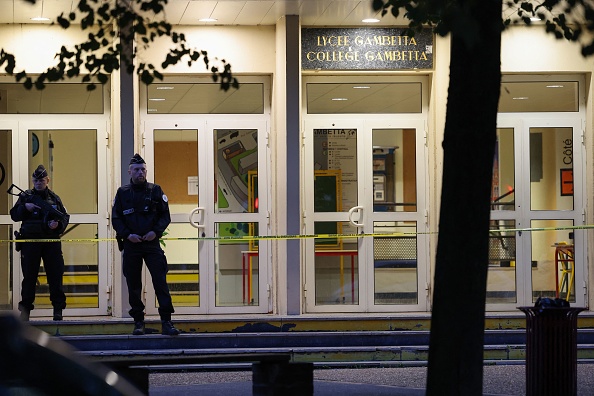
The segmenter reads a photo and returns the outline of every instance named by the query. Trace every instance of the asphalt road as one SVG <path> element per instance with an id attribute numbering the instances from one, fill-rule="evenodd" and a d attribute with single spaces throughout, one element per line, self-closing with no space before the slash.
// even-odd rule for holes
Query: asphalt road
<path id="1" fill-rule="evenodd" d="M 400 395 L 417 396 L 424 395 L 427 367 L 387 367 L 385 368 L 350 368 L 328 369 L 315 368 L 314 373 L 314 395 L 319 396 L 377 396 Z M 251 395 L 251 371 L 218 371 L 216 372 L 155 373 L 150 374 L 150 396 L 188 395 L 228 396 L 237 395 Z M 485 365 L 484 370 L 483 395 L 525 395 L 525 366 L 521 364 L 508 364 L 504 365 Z M 578 396 L 594 396 L 594 364 L 578 364 Z"/>

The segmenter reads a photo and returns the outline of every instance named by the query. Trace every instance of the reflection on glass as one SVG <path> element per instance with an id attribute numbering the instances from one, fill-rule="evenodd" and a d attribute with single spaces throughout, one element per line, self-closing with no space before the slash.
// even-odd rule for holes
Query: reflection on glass
<path id="1" fill-rule="evenodd" d="M 155 129 L 154 134 L 154 182 L 161 186 L 168 199 L 171 214 L 188 213 L 198 206 L 198 187 L 199 183 L 198 176 L 198 130 L 166 129 Z M 146 177 L 151 181 L 151 174 Z"/>
<path id="2" fill-rule="evenodd" d="M 493 167 L 491 204 L 492 203 L 491 210 L 515 210 L 515 175 L 514 148 L 514 130 L 511 128 L 498 128 Z"/>
<path id="3" fill-rule="evenodd" d="M 102 114 L 104 110 L 103 90 L 101 86 L 94 90 L 88 91 L 87 84 L 75 83 L 52 83 L 46 84 L 44 90 L 30 89 L 26 89 L 23 84 L 15 83 L 0 83 L 0 114 Z"/>
<path id="4" fill-rule="evenodd" d="M 12 281 L 13 255 L 14 250 L 13 243 L 0 243 L 0 309 L 7 310 L 12 309 L 12 296 L 13 292 Z M 12 234 L 13 229 L 11 225 L 0 225 L 0 239 L 5 240 L 11 240 L 14 238 Z"/>
<path id="5" fill-rule="evenodd" d="M 314 163 L 314 212 L 344 212 L 357 205 L 358 200 L 357 191 L 357 129 L 314 129 L 313 159 Z"/>
<path id="6" fill-rule="evenodd" d="M 422 113 L 422 86 L 420 82 L 412 82 L 410 83 L 310 83 L 306 84 L 307 108 L 308 114 L 336 114 L 347 113 L 368 114 L 387 113 L 391 114 L 402 113 Z"/>
<path id="7" fill-rule="evenodd" d="M 359 305 L 359 290 L 358 257 L 357 238 L 338 238 L 334 235 L 327 238 L 315 238 L 315 299 L 316 305 L 334 305 L 338 304 Z M 316 230 L 323 229 L 335 229 L 339 235 L 346 223 L 332 222 L 318 222 L 313 225 Z"/>
<path id="8" fill-rule="evenodd" d="M 214 177 L 216 196 L 216 213 L 233 213 L 258 212 L 258 190 L 257 186 L 258 162 L 258 131 L 254 129 L 219 129 L 214 131 L 215 135 L 215 173 Z"/>
<path id="9" fill-rule="evenodd" d="M 374 212 L 385 212 L 416 211 L 416 138 L 414 129 L 374 129 L 372 133 L 373 155 L 373 186 Z"/>
<path id="10" fill-rule="evenodd" d="M 97 141 L 97 130 L 29 130 L 29 143 L 30 151 L 28 176 L 32 174 L 39 164 L 43 164 L 48 171 L 50 179 L 49 187 L 60 196 L 69 214 L 80 213 L 96 214 L 98 205 Z"/>
<path id="11" fill-rule="evenodd" d="M 65 270 L 63 278 L 64 291 L 67 296 L 67 308 L 95 308 L 99 306 L 98 284 L 99 280 L 98 273 L 98 241 L 62 241 L 62 250 L 65 262 Z M 70 224 L 64 234 L 63 239 L 97 239 L 97 224 Z M 49 288 L 45 271 L 42 265 L 38 280 L 35 305 L 40 308 L 51 308 L 51 303 L 49 299 Z"/>
<path id="12" fill-rule="evenodd" d="M 418 275 L 416 222 L 385 221 L 384 222 L 374 222 L 374 234 L 386 234 L 386 236 L 379 236 L 373 237 L 374 277 L 374 303 L 378 305 L 387 304 L 416 304 L 418 300 Z"/>
<path id="13" fill-rule="evenodd" d="M 181 224 L 171 223 L 166 230 L 167 234 L 162 241 L 162 247 L 165 252 L 167 258 L 168 264 L 167 282 L 169 286 L 174 307 L 196 307 L 200 306 L 199 272 L 199 244 L 197 239 L 199 236 L 199 230 L 188 224 Z M 195 240 L 188 239 L 183 238 L 195 238 Z"/>
<path id="14" fill-rule="evenodd" d="M 500 303 L 515 303 L 517 300 L 516 287 L 516 240 L 515 231 L 507 231 L 515 228 L 515 220 L 490 220 L 489 248 L 489 262 L 487 282 L 487 303 L 493 304 Z"/>
<path id="15" fill-rule="evenodd" d="M 0 130 L 0 206 L 0 215 L 8 215 L 13 203 L 12 196 L 4 193 L 9 188 L 12 183 L 12 149 L 11 130 Z"/>
<path id="16" fill-rule="evenodd" d="M 216 236 L 230 238 L 218 240 L 215 244 L 215 306 L 231 306 L 260 305 L 259 290 L 259 255 L 258 244 L 242 237 L 257 236 L 257 223 L 244 223 L 227 222 L 215 224 Z"/>
<path id="17" fill-rule="evenodd" d="M 573 128 L 530 128 L 530 203 L 531 210 L 573 210 L 574 206 L 573 193 Z"/>
<path id="18" fill-rule="evenodd" d="M 560 229 L 561 230 L 549 230 L 532 232 L 532 278 L 533 302 L 539 297 L 553 298 L 558 297 L 563 298 L 571 302 L 575 302 L 575 283 L 574 278 L 575 272 L 573 231 Z M 560 228 L 573 226 L 573 220 L 531 220 L 531 228 Z"/>
<path id="19" fill-rule="evenodd" d="M 243 82 L 240 89 L 221 90 L 219 83 L 160 83 L 147 85 L 147 113 L 152 114 L 264 114 L 264 83 L 247 83 Z"/>

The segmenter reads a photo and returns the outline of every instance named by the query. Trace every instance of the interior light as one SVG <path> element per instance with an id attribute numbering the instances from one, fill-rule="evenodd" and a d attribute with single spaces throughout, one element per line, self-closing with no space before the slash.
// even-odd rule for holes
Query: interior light
<path id="1" fill-rule="evenodd" d="M 32 21 L 39 21 L 43 22 L 50 21 L 50 18 L 44 17 L 43 18 L 44 10 L 44 3 L 42 0 L 41 5 L 41 12 L 39 15 L 39 16 L 31 18 Z"/>
<path id="2" fill-rule="evenodd" d="M 149 101 L 164 101 L 167 99 L 161 98 L 149 98 Z"/>
<path id="3" fill-rule="evenodd" d="M 157 112 L 157 109 L 150 108 L 146 110 L 148 111 L 146 112 Z"/>
<path id="4" fill-rule="evenodd" d="M 213 18 L 202 18 L 198 20 L 201 22 L 214 22 L 218 21 L 217 19 Z"/>
<path id="5" fill-rule="evenodd" d="M 345 98 L 332 98 L 332 101 L 346 101 L 349 99 Z"/>
<path id="6" fill-rule="evenodd" d="M 370 86 L 353 86 L 353 89 L 370 89 Z"/>
<path id="7" fill-rule="evenodd" d="M 159 86 L 155 89 L 160 90 L 172 90 L 175 88 L 172 86 Z"/>
<path id="8" fill-rule="evenodd" d="M 526 97 L 513 97 L 513 100 L 527 100 L 530 98 Z"/>
<path id="9" fill-rule="evenodd" d="M 547 85 L 546 88 L 562 88 L 565 86 L 561 85 Z"/>
<path id="10" fill-rule="evenodd" d="M 367 18 L 362 20 L 363 23 L 376 23 L 380 21 L 379 19 L 373 18 Z"/>
<path id="11" fill-rule="evenodd" d="M 538 17 L 530 17 L 530 21 L 535 22 L 539 22 L 542 20 Z"/>

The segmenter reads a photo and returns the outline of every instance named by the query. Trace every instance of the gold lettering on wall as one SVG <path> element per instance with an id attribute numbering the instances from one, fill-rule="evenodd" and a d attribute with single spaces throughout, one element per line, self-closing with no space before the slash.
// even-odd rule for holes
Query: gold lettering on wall
<path id="1" fill-rule="evenodd" d="M 321 69 L 368 69 L 431 68 L 433 64 L 433 33 L 429 30 L 417 33 L 413 36 L 406 35 L 406 29 L 392 28 L 364 29 L 353 28 L 303 28 L 302 33 L 302 64 L 304 68 Z"/>

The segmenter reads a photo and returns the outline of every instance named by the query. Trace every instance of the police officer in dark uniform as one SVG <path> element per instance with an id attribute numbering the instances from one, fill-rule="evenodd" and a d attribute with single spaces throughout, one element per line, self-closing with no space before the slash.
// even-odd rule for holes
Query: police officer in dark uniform
<path id="1" fill-rule="evenodd" d="M 33 189 L 25 191 L 19 198 L 10 212 L 12 220 L 21 223 L 19 239 L 58 239 L 68 225 L 69 217 L 59 196 L 48 188 L 49 179 L 47 171 L 43 165 L 39 165 L 32 175 Z M 49 286 L 50 298 L 53 308 L 53 320 L 59 321 L 63 319 L 62 313 L 66 305 L 66 298 L 63 288 L 64 261 L 60 242 L 19 242 L 21 255 L 21 266 L 23 275 L 21 295 L 22 300 L 18 303 L 22 320 L 29 321 L 30 311 L 34 309 L 35 294 L 41 260 L 43 260 Z M 47 204 L 53 208 L 65 216 L 57 216 L 49 210 Z M 40 200 L 47 205 L 41 206 Z"/>
<path id="2" fill-rule="evenodd" d="M 130 161 L 128 172 L 131 178 L 131 183 L 118 188 L 113 204 L 112 213 L 112 223 L 117 235 L 118 244 L 123 253 L 123 273 L 126 279 L 129 296 L 130 309 L 129 313 L 135 321 L 133 335 L 141 335 L 145 333 L 144 312 L 145 306 L 142 301 L 142 280 L 141 275 L 143 259 L 150 273 L 159 305 L 159 313 L 162 325 L 162 335 L 177 335 L 181 332 L 174 327 L 171 321 L 171 315 L 174 311 L 170 292 L 166 280 L 168 266 L 164 252 L 161 248 L 159 241 L 170 222 L 170 215 L 167 196 L 163 192 L 159 185 L 147 182 L 146 177 L 147 171 L 145 162 L 139 154 L 135 154 Z"/>

